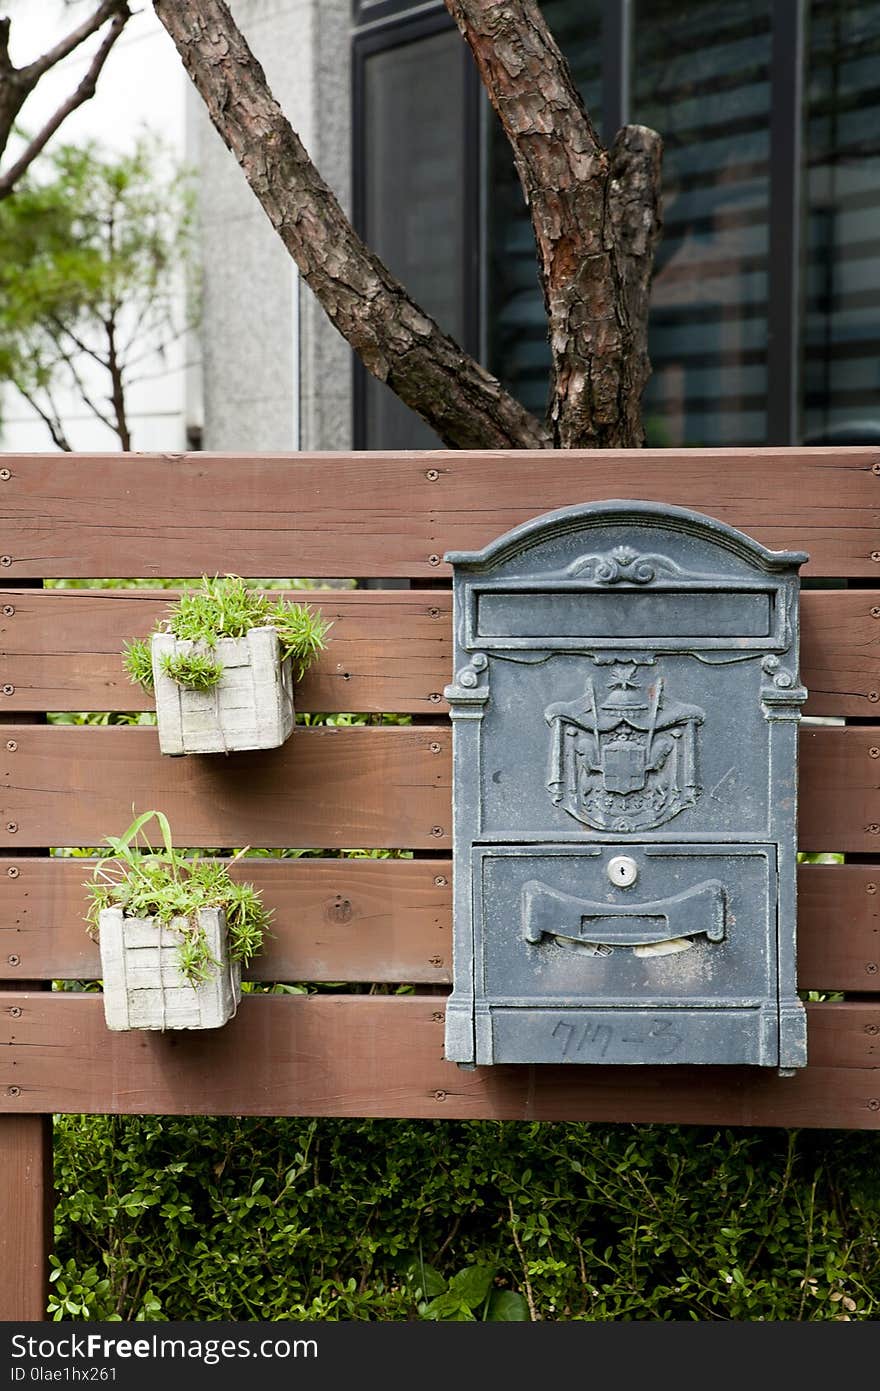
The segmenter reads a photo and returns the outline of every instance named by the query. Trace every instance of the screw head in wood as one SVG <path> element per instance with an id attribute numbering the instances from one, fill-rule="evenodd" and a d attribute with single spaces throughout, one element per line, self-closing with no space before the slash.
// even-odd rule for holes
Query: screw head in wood
<path id="1" fill-rule="evenodd" d="M 448 1095 L 446 1091 L 442 1090 L 436 1090 L 433 1094 L 436 1101 L 441 1102 L 446 1100 Z"/>
<path id="2" fill-rule="evenodd" d="M 5 468 L 0 469 L 0 480 L 7 481 L 11 478 L 11 473 L 10 469 L 3 467 Z"/>
<path id="3" fill-rule="evenodd" d="M 17 1006 L 12 1006 L 9 1011 L 11 1017 L 16 1018 L 20 1017 L 22 1013 L 21 1007 Z"/>
<path id="4" fill-rule="evenodd" d="M 866 886 L 866 892 L 871 895 L 876 894 L 877 890 L 877 885 L 873 882 L 869 882 Z"/>
<path id="5" fill-rule="evenodd" d="M 20 874 L 20 869 L 16 866 L 10 866 L 7 870 L 7 876 L 11 878 L 17 878 Z"/>
<path id="6" fill-rule="evenodd" d="M 880 551 L 876 550 L 872 551 L 870 557 L 875 563 L 880 562 Z"/>
<path id="7" fill-rule="evenodd" d="M 437 620 L 440 616 L 440 609 L 436 607 L 431 607 L 429 610 L 429 616 Z M 880 616 L 880 607 L 877 611 L 877 616 Z"/>
<path id="8" fill-rule="evenodd" d="M 868 1109 L 875 1112 L 880 1110 L 880 1099 L 874 1098 L 868 1099 L 867 1105 Z"/>
<path id="9" fill-rule="evenodd" d="M 3 615 L 7 617 L 12 617 L 15 613 L 15 609 L 13 605 L 9 604 L 3 606 L 2 611 Z M 878 610 L 878 614 L 880 614 L 880 610 Z"/>
<path id="10" fill-rule="evenodd" d="M 878 971 L 878 962 L 870 961 L 865 964 L 866 973 L 871 974 L 876 974 Z"/>
<path id="11" fill-rule="evenodd" d="M 872 473 L 875 475 L 880 475 L 880 463 L 876 462 L 872 466 Z"/>
<path id="12" fill-rule="evenodd" d="M 876 758 L 880 757 L 880 747 L 874 746 L 869 748 L 869 756 L 876 759 Z"/>
<path id="13" fill-rule="evenodd" d="M 7 832 L 11 834 L 17 832 L 18 828 L 18 824 L 14 821 L 10 821 L 6 823 L 6 828 Z"/>
<path id="14" fill-rule="evenodd" d="M 436 554 L 433 554 L 428 557 L 429 565 L 435 566 L 440 564 L 440 556 Z M 880 552 L 877 552 L 877 559 L 880 560 Z"/>
<path id="15" fill-rule="evenodd" d="M 875 605 L 870 608 L 870 615 L 874 618 L 880 618 L 880 606 Z"/>
<path id="16" fill-rule="evenodd" d="M 435 837 L 440 837 L 444 835 L 444 828 L 440 826 L 433 826 L 431 829 L 431 835 Z"/>
<path id="17" fill-rule="evenodd" d="M 6 682 L 2 687 L 2 693 L 7 696 L 14 694 L 15 689 L 13 685 Z"/>
<path id="18" fill-rule="evenodd" d="M 21 1094 L 21 1089 L 17 1086 L 14 1085 L 7 1087 L 6 1092 L 7 1096 L 13 1098 L 19 1097 Z"/>
<path id="19" fill-rule="evenodd" d="M 7 962 L 9 966 L 17 967 L 20 963 L 20 956 L 14 953 L 7 956 Z"/>
<path id="20" fill-rule="evenodd" d="M 12 564 L 12 558 L 8 555 L 2 555 L 0 558 L 0 565 L 7 567 Z"/>
<path id="21" fill-rule="evenodd" d="M 447 877 L 443 875 L 438 875 L 434 877 L 434 885 L 438 887 L 445 887 L 448 883 Z"/>
<path id="22" fill-rule="evenodd" d="M 868 696 L 867 697 L 870 702 L 875 703 L 880 699 L 880 692 L 874 691 L 873 690 L 868 692 Z"/>
<path id="23" fill-rule="evenodd" d="M 431 692 L 429 695 L 429 701 L 432 703 L 439 703 L 442 698 L 440 692 Z"/>
<path id="24" fill-rule="evenodd" d="M 429 745 L 430 752 L 433 754 L 437 754 L 441 752 L 441 744 L 436 741 L 432 741 Z"/>
<path id="25" fill-rule="evenodd" d="M 434 468 L 426 470 L 425 477 L 430 481 L 437 481 L 440 475 L 438 470 Z"/>
<path id="26" fill-rule="evenodd" d="M 8 751 L 12 752 L 16 751 L 18 746 L 16 740 L 7 740 L 6 747 Z"/>

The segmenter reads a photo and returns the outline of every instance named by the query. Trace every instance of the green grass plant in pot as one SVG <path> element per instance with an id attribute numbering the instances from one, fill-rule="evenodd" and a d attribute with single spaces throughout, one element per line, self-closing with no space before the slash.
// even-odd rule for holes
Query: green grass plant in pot
<path id="1" fill-rule="evenodd" d="M 160 750 L 169 755 L 216 753 L 272 748 L 284 743 L 294 728 L 294 687 L 323 648 L 330 624 L 306 605 L 270 596 L 249 586 L 237 575 L 203 577 L 199 586 L 182 594 L 149 638 L 129 640 L 124 647 L 123 662 L 130 679 L 155 692 Z"/>
<path id="2" fill-rule="evenodd" d="M 163 812 L 153 810 L 140 813 L 121 837 L 105 836 L 112 853 L 98 860 L 85 886 L 90 900 L 86 919 L 90 933 L 100 947 L 105 1020 L 113 1031 L 219 1028 L 235 1014 L 241 993 L 241 970 L 262 948 L 271 917 L 254 885 L 233 880 L 229 870 L 245 851 L 227 862 L 185 855 L 173 845 L 169 822 Z M 162 848 L 152 849 L 143 830 L 154 819 L 162 836 Z"/>

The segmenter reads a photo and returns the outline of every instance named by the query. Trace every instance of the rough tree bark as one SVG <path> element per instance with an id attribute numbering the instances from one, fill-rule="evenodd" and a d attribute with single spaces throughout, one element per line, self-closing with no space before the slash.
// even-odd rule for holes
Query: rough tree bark
<path id="1" fill-rule="evenodd" d="M 171 36 L 217 130 L 238 161 L 254 193 L 328 315 L 370 371 L 431 426 L 448 448 L 636 447 L 644 443 L 639 400 L 650 369 L 646 349 L 647 308 L 653 251 L 659 231 L 660 138 L 644 127 L 624 127 L 609 153 L 599 143 L 564 61 L 534 0 L 445 0 L 474 55 L 484 84 L 510 140 L 535 231 L 553 363 L 547 422 L 538 422 L 424 312 L 355 232 L 272 95 L 264 75 L 223 0 L 154 0 L 155 12 Z"/>
<path id="2" fill-rule="evenodd" d="M 650 370 L 647 349 L 648 290 L 654 248 L 659 232 L 660 136 L 643 126 L 623 127 L 609 154 L 599 142 L 566 63 L 533 0 L 447 0 L 447 6 L 474 55 L 484 86 L 511 145 L 518 174 L 531 215 L 547 316 L 552 365 L 549 414 L 554 443 L 561 447 L 627 446 L 642 443 L 640 398 Z"/>
<path id="3" fill-rule="evenodd" d="M 131 14 L 127 0 L 102 0 L 88 18 L 33 62 L 16 69 L 9 56 L 10 19 L 0 16 L 0 156 L 4 152 L 22 107 L 42 77 L 110 21 L 85 74 L 75 89 L 57 108 L 36 134 L 27 141 L 21 153 L 0 176 L 0 199 L 9 197 L 18 181 L 69 115 L 95 94 L 98 78 L 109 54 Z"/>

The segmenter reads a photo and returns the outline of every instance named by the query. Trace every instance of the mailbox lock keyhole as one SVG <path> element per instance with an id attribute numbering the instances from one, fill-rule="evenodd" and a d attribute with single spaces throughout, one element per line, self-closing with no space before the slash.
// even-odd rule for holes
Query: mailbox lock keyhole
<path id="1" fill-rule="evenodd" d="M 627 888 L 635 882 L 638 874 L 638 868 L 634 860 L 628 856 L 615 856 L 608 862 L 607 871 L 610 882 L 618 888 Z"/>

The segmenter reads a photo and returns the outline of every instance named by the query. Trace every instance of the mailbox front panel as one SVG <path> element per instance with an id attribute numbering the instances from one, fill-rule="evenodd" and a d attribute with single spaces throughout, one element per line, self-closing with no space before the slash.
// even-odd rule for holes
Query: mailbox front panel
<path id="1" fill-rule="evenodd" d="M 681 1010 L 700 1010 L 699 1039 L 704 1061 L 715 1061 L 722 1051 L 736 1048 L 736 1062 L 759 1062 L 768 1046 L 776 1063 L 776 852 L 774 846 L 671 845 L 612 843 L 587 850 L 565 845 L 535 851 L 521 847 L 474 848 L 474 914 L 478 992 L 484 1007 L 477 1020 L 476 1061 L 563 1061 L 576 1055 L 555 1011 L 541 1015 L 545 1026 L 528 1030 L 530 1058 L 523 1058 L 518 1020 L 547 1005 L 601 1013 L 602 1030 L 591 1044 L 587 1037 L 575 1052 L 582 1060 L 670 1062 L 687 1042 Z M 658 1010 L 678 1025 L 650 1032 Z M 632 1011 L 641 1011 L 648 1026 L 635 1039 Z M 628 1015 L 619 1029 L 614 1026 L 621 1009 Z"/>
<path id="2" fill-rule="evenodd" d="M 454 988 L 447 1013 L 446 1057 L 464 1064 L 504 1062 L 685 1062 L 775 1065 L 786 1071 L 805 1063 L 805 1018 L 795 990 L 796 728 L 804 693 L 798 681 L 798 568 L 805 556 L 774 553 L 709 517 L 641 502 L 611 502 L 539 517 L 477 554 L 449 556 L 455 571 L 455 682 L 447 690 L 454 722 L 455 896 Z"/>

